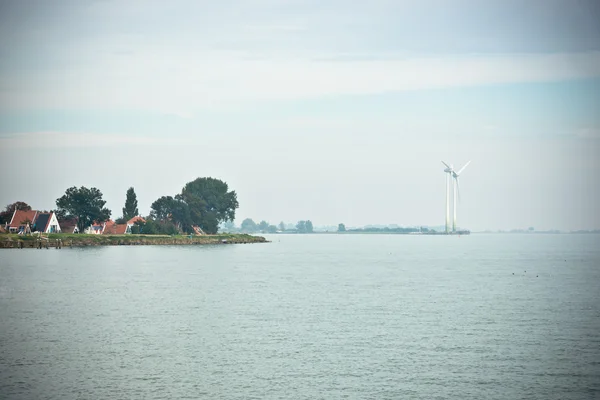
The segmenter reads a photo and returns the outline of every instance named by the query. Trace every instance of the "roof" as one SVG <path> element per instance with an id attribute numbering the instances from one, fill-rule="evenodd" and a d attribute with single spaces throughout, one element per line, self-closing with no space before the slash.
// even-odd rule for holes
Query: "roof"
<path id="1" fill-rule="evenodd" d="M 126 233 L 128 225 L 126 224 L 113 224 L 109 225 L 108 222 L 104 230 L 103 234 L 119 235 L 124 234 Z"/>
<path id="2" fill-rule="evenodd" d="M 139 221 L 143 223 L 147 222 L 145 220 L 145 219 L 140 216 L 136 216 L 127 221 L 128 226 L 129 225 L 134 225 L 135 223 Z"/>
<path id="3" fill-rule="evenodd" d="M 35 230 L 43 232 L 45 231 L 49 221 L 50 221 L 52 213 L 39 213 L 35 221 Z"/>
<path id="4" fill-rule="evenodd" d="M 77 219 L 66 219 L 68 220 L 64 220 L 58 221 L 62 233 L 74 233 L 74 231 L 77 226 Z"/>
<path id="5" fill-rule="evenodd" d="M 36 218 L 38 214 L 38 210 L 30 210 L 26 211 L 22 210 L 16 210 L 8 226 L 10 227 L 17 228 L 23 224 L 21 223 L 27 220 L 32 224 L 35 223 Z"/>

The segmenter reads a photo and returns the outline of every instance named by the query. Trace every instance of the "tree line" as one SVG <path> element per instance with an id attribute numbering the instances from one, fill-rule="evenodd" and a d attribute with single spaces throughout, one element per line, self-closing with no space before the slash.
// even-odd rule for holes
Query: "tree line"
<path id="1" fill-rule="evenodd" d="M 144 217 L 145 222 L 137 221 L 132 229 L 132 233 L 159 234 L 193 233 L 196 227 L 209 234 L 217 234 L 220 224 L 234 220 L 236 210 L 239 206 L 236 192 L 229 190 L 227 183 L 215 178 L 198 178 L 186 184 L 179 193 L 174 196 L 163 196 L 152 202 L 150 214 Z M 92 224 L 107 221 L 112 216 L 112 211 L 105 207 L 106 202 L 101 191 L 95 187 L 89 188 L 82 186 L 78 188 L 74 186 L 67 189 L 64 195 L 57 199 L 55 212 L 59 220 L 76 220 L 79 231 L 82 232 Z M 124 223 L 139 214 L 137 198 L 134 188 L 130 187 L 126 193 L 125 205 L 122 210 L 122 216 L 116 219 L 116 223 Z M 9 222 L 15 210 L 31 210 L 30 206 L 23 202 L 16 202 L 7 206 L 5 210 L 0 213 L 0 223 Z"/>
<path id="2" fill-rule="evenodd" d="M 313 223 L 309 220 L 302 220 L 297 222 L 296 225 L 292 226 L 281 221 L 278 225 L 271 224 L 267 221 L 263 220 L 258 223 L 251 218 L 245 218 L 238 229 L 232 221 L 223 224 L 223 229 L 231 232 L 234 231 L 239 231 L 247 233 L 255 233 L 259 232 L 266 233 L 290 232 L 301 233 L 313 233 Z"/>

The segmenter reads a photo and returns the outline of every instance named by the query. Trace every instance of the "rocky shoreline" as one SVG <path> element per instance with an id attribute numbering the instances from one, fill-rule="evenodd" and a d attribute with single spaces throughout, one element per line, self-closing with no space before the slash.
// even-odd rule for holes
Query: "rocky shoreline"
<path id="1" fill-rule="evenodd" d="M 39 237 L 35 235 L 29 236 L 9 235 L 3 233 L 0 237 L 0 248 L 5 249 L 12 249 L 35 248 L 39 249 L 48 248 L 54 248 L 59 249 L 73 247 L 105 246 L 160 245 L 215 245 L 261 243 L 265 243 L 269 242 L 263 237 L 242 234 L 238 235 L 209 235 L 187 236 L 147 235 L 94 235 L 78 234 L 72 235 L 52 234 Z"/>

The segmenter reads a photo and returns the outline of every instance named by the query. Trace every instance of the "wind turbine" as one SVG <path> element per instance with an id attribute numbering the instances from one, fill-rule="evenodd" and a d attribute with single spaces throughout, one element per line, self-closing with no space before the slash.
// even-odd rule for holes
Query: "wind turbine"
<path id="1" fill-rule="evenodd" d="M 452 176 L 454 172 L 453 167 L 442 161 L 445 167 L 444 172 L 447 173 L 446 180 L 446 212 L 445 229 L 446 233 L 449 233 L 450 225 L 450 183 Z"/>
<path id="2" fill-rule="evenodd" d="M 470 163 L 472 161 L 469 161 L 457 172 L 453 170 L 450 173 L 454 179 L 453 192 L 454 197 L 453 202 L 453 222 L 452 231 L 456 233 L 457 210 L 457 193 L 460 201 L 460 196 L 459 181 L 458 179 L 460 175 Z"/>

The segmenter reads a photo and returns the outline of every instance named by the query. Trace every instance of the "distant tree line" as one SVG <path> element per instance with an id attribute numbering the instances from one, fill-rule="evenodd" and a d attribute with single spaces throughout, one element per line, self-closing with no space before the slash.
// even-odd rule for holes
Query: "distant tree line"
<path id="1" fill-rule="evenodd" d="M 223 224 L 222 229 L 229 232 L 234 232 L 238 231 L 246 233 L 279 233 L 283 232 L 294 233 L 313 233 L 313 223 L 309 220 L 298 221 L 295 225 L 287 224 L 282 221 L 277 225 L 272 224 L 264 220 L 257 223 L 251 218 L 246 218 L 241 223 L 240 227 L 238 228 L 230 221 Z"/>
<path id="2" fill-rule="evenodd" d="M 421 232 L 425 233 L 430 232 L 430 229 L 423 227 L 412 227 L 408 228 L 408 227 L 404 228 L 400 227 L 394 228 L 385 227 L 381 228 L 373 227 L 352 229 L 346 230 L 344 226 L 343 231 L 350 232 L 357 232 L 374 233 L 378 232 L 393 233 L 408 233 Z M 339 228 L 338 231 L 342 231 Z"/>

